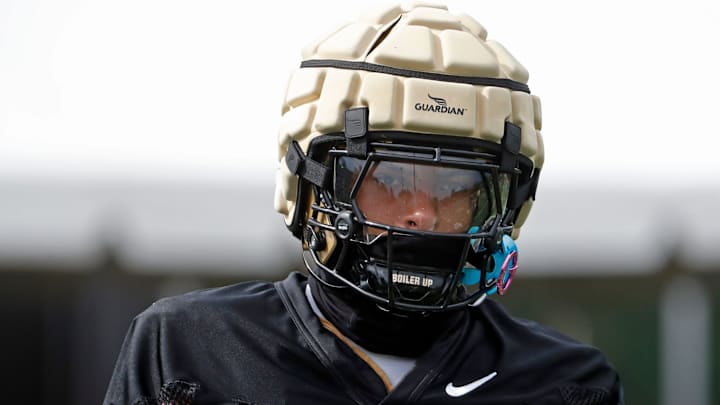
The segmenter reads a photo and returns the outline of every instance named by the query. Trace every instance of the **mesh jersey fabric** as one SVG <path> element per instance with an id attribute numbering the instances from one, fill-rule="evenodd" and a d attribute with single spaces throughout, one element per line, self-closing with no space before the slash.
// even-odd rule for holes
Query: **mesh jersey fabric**
<path id="1" fill-rule="evenodd" d="M 466 309 L 457 327 L 442 334 L 426 353 L 419 357 L 415 367 L 391 392 L 387 392 L 379 376 L 343 342 L 323 327 L 305 297 L 306 276 L 293 272 L 282 282 L 247 282 L 159 300 L 133 320 L 122 347 L 103 404 L 137 404 L 158 403 L 181 404 L 432 404 L 443 403 L 601 405 L 622 403 L 621 387 L 618 375 L 599 350 L 571 339 L 536 323 L 511 317 L 496 301 L 487 300 L 480 307 Z M 497 373 L 487 382 L 456 397 L 449 396 L 446 388 L 466 386 L 492 373 Z M 169 398 L 175 392 L 179 398 Z"/>

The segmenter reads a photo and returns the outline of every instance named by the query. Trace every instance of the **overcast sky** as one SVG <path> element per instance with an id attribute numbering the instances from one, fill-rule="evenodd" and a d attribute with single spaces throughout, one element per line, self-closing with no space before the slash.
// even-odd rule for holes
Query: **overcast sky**
<path id="1" fill-rule="evenodd" d="M 176 179 L 191 178 L 272 182 L 276 165 L 276 134 L 281 100 L 290 72 L 299 65 L 302 46 L 372 5 L 388 1 L 347 2 L 341 1 L 249 2 L 234 0 L 4 0 L 0 2 L 0 177 L 53 176 L 91 178 L 142 177 Z M 720 34 L 720 3 L 713 1 L 638 2 L 500 1 L 448 1 L 449 10 L 471 14 L 488 29 L 489 37 L 503 43 L 530 71 L 530 90 L 542 98 L 546 156 L 543 183 L 600 182 L 651 185 L 720 183 L 720 167 L 717 118 L 720 64 L 716 56 Z"/>

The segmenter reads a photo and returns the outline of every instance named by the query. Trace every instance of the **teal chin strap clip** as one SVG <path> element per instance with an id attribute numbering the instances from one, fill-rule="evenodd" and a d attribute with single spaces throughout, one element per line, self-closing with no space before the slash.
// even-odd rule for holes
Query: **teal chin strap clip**
<path id="1" fill-rule="evenodd" d="M 462 283 L 468 286 L 482 284 L 480 287 L 494 285 L 487 291 L 487 295 L 495 294 L 504 295 L 511 283 L 514 275 L 518 267 L 518 250 L 515 241 L 508 235 L 503 235 L 501 242 L 495 252 L 491 254 L 492 261 L 488 264 L 493 267 L 488 269 L 485 280 L 481 280 L 481 271 L 473 267 L 464 267 Z M 476 226 L 469 230 L 469 233 L 477 232 Z M 477 249 L 477 245 L 472 247 Z"/>

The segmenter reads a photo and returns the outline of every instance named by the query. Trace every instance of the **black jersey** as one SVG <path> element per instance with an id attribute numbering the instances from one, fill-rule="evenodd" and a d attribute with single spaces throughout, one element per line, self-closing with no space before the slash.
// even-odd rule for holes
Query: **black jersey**
<path id="1" fill-rule="evenodd" d="M 305 294 L 306 277 L 294 272 L 286 280 L 274 283 L 250 282 L 196 292 L 160 300 L 134 319 L 125 340 L 106 394 L 104 404 L 438 404 L 566 404 L 570 405 L 623 404 L 619 376 L 597 349 L 575 341 L 541 325 L 509 316 L 498 303 L 489 299 L 476 308 L 469 308 L 456 328 L 443 335 L 416 362 L 415 367 L 390 391 L 373 367 L 354 352 L 349 343 L 326 328 L 310 307 Z"/>

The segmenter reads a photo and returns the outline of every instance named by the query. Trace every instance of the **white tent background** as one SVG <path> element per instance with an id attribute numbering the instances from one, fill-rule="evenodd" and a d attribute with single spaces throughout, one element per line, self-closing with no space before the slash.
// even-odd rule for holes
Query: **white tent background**
<path id="1" fill-rule="evenodd" d="M 200 1 L 7 0 L 0 5 L 0 173 L 5 177 L 39 175 L 105 178 L 109 177 L 247 179 L 267 185 L 275 165 L 275 135 L 280 102 L 289 73 L 300 64 L 300 48 L 365 9 L 388 1 L 369 1 L 358 7 L 335 1 L 272 2 Z M 720 13 L 720 4 L 692 0 L 680 3 L 608 2 L 589 4 L 555 1 L 447 2 L 451 11 L 467 11 L 487 27 L 490 37 L 506 45 L 531 72 L 530 88 L 542 97 L 548 160 L 542 183 L 620 183 L 664 188 L 679 184 L 719 184 L 720 162 L 715 158 L 714 95 L 720 90 L 718 58 L 712 56 L 720 30 L 716 23 Z"/>

